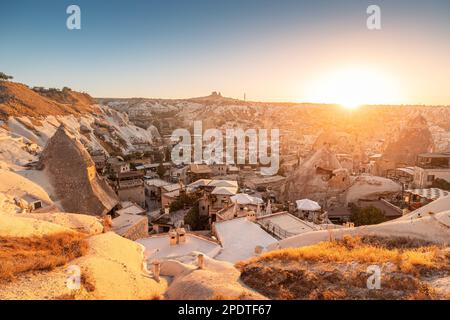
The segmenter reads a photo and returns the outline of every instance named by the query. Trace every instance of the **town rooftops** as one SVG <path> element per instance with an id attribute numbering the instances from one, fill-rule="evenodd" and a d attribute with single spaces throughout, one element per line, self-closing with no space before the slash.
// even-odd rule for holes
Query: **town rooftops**
<path id="1" fill-rule="evenodd" d="M 163 186 L 162 185 L 162 189 L 166 192 L 172 192 L 180 189 L 183 187 L 178 183 L 174 183 L 176 184 L 167 184 Z"/>
<path id="2" fill-rule="evenodd" d="M 176 190 L 175 190 L 168 192 L 163 193 L 162 196 L 166 198 L 171 198 L 173 199 L 179 196 L 180 194 L 180 190 L 178 189 Z"/>
<path id="3" fill-rule="evenodd" d="M 212 170 L 208 165 L 204 164 L 191 164 L 190 167 L 190 171 L 195 174 L 208 174 L 212 173 Z"/>
<path id="4" fill-rule="evenodd" d="M 403 214 L 402 210 L 399 208 L 394 206 L 386 201 L 382 200 L 359 200 L 358 202 L 358 206 L 364 208 L 372 206 L 380 210 L 384 213 L 385 217 L 392 218 L 394 218 L 402 216 Z"/>
<path id="5" fill-rule="evenodd" d="M 141 235 L 148 235 L 148 218 L 145 216 L 133 214 L 128 214 L 124 213 L 117 217 L 112 220 L 112 230 L 116 233 L 122 236 L 130 239 L 135 240 Z M 135 229 L 140 229 L 140 232 L 136 232 Z"/>
<path id="6" fill-rule="evenodd" d="M 214 226 L 217 236 L 222 245 L 223 249 L 216 257 L 217 260 L 228 261 L 233 263 L 241 260 L 245 260 L 254 256 L 256 247 L 260 246 L 264 248 L 273 243 L 278 241 L 257 224 L 250 221 L 245 217 L 224 221 L 214 223 Z"/>
<path id="7" fill-rule="evenodd" d="M 396 168 L 396 170 L 401 171 L 410 175 L 414 175 L 414 168 L 412 167 L 405 167 L 401 168 Z"/>
<path id="8" fill-rule="evenodd" d="M 188 187 L 194 188 L 199 187 L 203 187 L 208 185 L 212 180 L 210 179 L 201 179 L 197 180 L 188 185 Z"/>
<path id="9" fill-rule="evenodd" d="M 119 172 L 118 175 L 119 179 L 134 178 L 143 178 L 143 173 L 138 171 L 130 171 L 126 172 Z"/>
<path id="10" fill-rule="evenodd" d="M 278 175 L 274 175 L 276 176 L 266 176 L 251 178 L 250 177 L 249 182 L 253 183 L 255 185 L 261 185 L 265 184 L 278 183 L 284 181 L 286 178 L 282 176 Z"/>
<path id="11" fill-rule="evenodd" d="M 153 169 L 159 167 L 160 164 L 158 163 L 154 163 L 150 164 L 145 164 L 137 166 L 136 165 L 136 170 L 138 170 Z M 162 164 L 164 165 L 162 166 L 171 166 L 171 162 L 166 162 Z"/>
<path id="12" fill-rule="evenodd" d="M 121 202 L 122 208 L 116 212 L 120 215 L 124 214 L 141 215 L 145 215 L 147 211 L 138 205 L 129 201 Z"/>
<path id="13" fill-rule="evenodd" d="M 237 181 L 229 180 L 211 180 L 208 184 L 207 186 L 218 187 L 238 187 L 238 185 Z"/>
<path id="14" fill-rule="evenodd" d="M 259 198 L 251 196 L 245 193 L 240 193 L 233 196 L 229 199 L 234 203 L 236 203 L 240 205 L 255 205 L 262 204 L 263 202 L 263 200 Z"/>
<path id="15" fill-rule="evenodd" d="M 447 196 L 450 195 L 450 192 L 437 188 L 426 188 L 422 189 L 410 189 L 405 191 L 408 192 L 414 195 L 416 195 L 429 200 L 434 200 L 442 198 Z"/>
<path id="16" fill-rule="evenodd" d="M 195 181 L 188 185 L 188 187 L 193 188 L 203 187 L 220 188 L 224 187 L 227 188 L 233 188 L 237 189 L 238 188 L 238 184 L 236 180 L 218 180 L 204 179 L 200 179 L 196 181 Z"/>
<path id="17" fill-rule="evenodd" d="M 220 250 L 220 245 L 212 240 L 209 240 L 205 238 L 188 232 L 186 235 L 186 243 L 179 243 L 175 245 L 170 245 L 169 233 L 155 235 L 150 237 L 138 240 L 137 242 L 141 244 L 145 247 L 145 258 L 150 261 L 152 260 L 176 258 L 181 256 L 185 256 L 194 251 L 200 252 L 212 258 L 216 256 Z"/>
<path id="18" fill-rule="evenodd" d="M 284 231 L 289 236 L 291 236 L 311 231 L 319 230 L 314 225 L 314 224 L 300 219 L 292 215 L 287 212 L 281 212 L 259 217 L 258 216 L 257 222 L 262 225 L 271 226 L 276 226 L 280 229 Z"/>
<path id="19" fill-rule="evenodd" d="M 399 220 L 412 219 L 425 216 L 431 212 L 433 213 L 437 213 L 450 210 L 450 195 L 443 197 L 429 203 L 415 210 L 410 213 L 399 218 L 398 217 Z"/>
<path id="20" fill-rule="evenodd" d="M 215 187 L 211 194 L 218 195 L 228 195 L 232 196 L 236 194 L 238 190 L 238 188 L 236 187 Z"/>
<path id="21" fill-rule="evenodd" d="M 174 226 L 183 222 L 186 214 L 188 210 L 177 210 L 177 211 L 169 213 L 164 213 L 158 216 L 154 219 L 153 218 L 152 223 L 156 224 L 169 225 Z"/>
<path id="22" fill-rule="evenodd" d="M 350 208 L 342 206 L 343 207 L 336 207 L 331 209 L 327 211 L 328 217 L 332 218 L 334 217 L 338 218 L 339 217 L 348 217 L 351 215 L 351 211 Z"/>
<path id="23" fill-rule="evenodd" d="M 162 187 L 172 184 L 169 182 L 165 181 L 161 179 L 155 178 L 157 179 L 151 179 L 145 180 L 145 184 L 149 186 L 160 187 L 158 188 Z"/>

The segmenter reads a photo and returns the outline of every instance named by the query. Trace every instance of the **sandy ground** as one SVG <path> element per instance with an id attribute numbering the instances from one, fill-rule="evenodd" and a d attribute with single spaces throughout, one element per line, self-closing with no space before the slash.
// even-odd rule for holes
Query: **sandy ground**
<path id="1" fill-rule="evenodd" d="M 5 214 L 0 214 L 0 236 L 28 237 L 48 235 L 63 232 L 84 231 L 94 235 L 88 237 L 89 249 L 85 256 L 73 260 L 68 264 L 47 272 L 32 272 L 20 275 L 15 281 L 0 285 L 0 300 L 13 299 L 106 299 L 153 299 L 161 297 L 167 288 L 167 281 L 163 278 L 157 283 L 148 271 L 144 262 L 144 249 L 142 245 L 121 237 L 112 232 L 98 234 L 100 226 L 93 216 L 75 215 L 62 213 L 43 214 L 38 220 L 31 215 L 24 216 Z M 77 289 L 69 289 L 67 282 L 73 265 L 81 271 L 81 286 Z"/>
<path id="2" fill-rule="evenodd" d="M 103 232 L 104 228 L 100 220 L 93 216 L 79 214 L 67 213 L 27 213 L 18 215 L 23 218 L 27 218 L 40 220 L 50 222 L 59 225 L 81 232 L 86 233 L 90 235 L 99 234 Z"/>
<path id="3" fill-rule="evenodd" d="M 176 300 L 196 300 L 219 299 L 238 299 L 261 300 L 266 298 L 260 294 L 250 289 L 241 283 L 239 279 L 240 273 L 230 262 L 218 261 L 205 256 L 205 268 L 200 270 L 196 264 L 196 257 L 198 253 L 194 252 L 190 256 L 193 260 L 183 262 L 173 260 L 168 260 L 161 263 L 161 274 L 165 276 L 173 277 L 173 281 L 170 285 L 166 293 L 166 298 Z M 185 258 L 189 260 L 189 257 Z"/>

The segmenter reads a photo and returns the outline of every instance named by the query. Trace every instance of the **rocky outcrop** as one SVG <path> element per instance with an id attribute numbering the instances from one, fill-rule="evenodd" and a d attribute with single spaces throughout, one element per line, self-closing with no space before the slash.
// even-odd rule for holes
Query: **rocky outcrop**
<path id="1" fill-rule="evenodd" d="M 351 187 L 347 190 L 346 195 L 346 204 L 350 203 L 355 202 L 361 199 L 368 200 L 376 200 L 382 197 L 392 196 L 394 194 L 401 192 L 401 186 L 397 183 L 389 179 L 381 177 L 375 176 L 357 176 L 352 182 Z"/>
<path id="2" fill-rule="evenodd" d="M 89 154 L 80 142 L 79 142 L 61 125 L 53 136 L 48 142 L 40 158 L 40 164 L 47 174 L 56 194 L 56 196 L 64 210 L 70 212 L 80 212 L 100 216 L 104 215 L 117 205 L 119 201 L 117 196 L 108 184 L 97 174 L 94 163 Z"/>
<path id="3" fill-rule="evenodd" d="M 306 161 L 288 178 L 281 194 L 284 194 L 285 200 L 295 201 L 300 199 L 307 198 L 317 201 L 322 202 L 327 198 L 341 194 L 350 184 L 349 174 L 347 170 L 342 168 L 335 154 L 331 151 L 329 147 L 325 145 L 317 151 Z"/>
<path id="4" fill-rule="evenodd" d="M 78 115 L 85 113 L 95 113 L 97 109 L 93 106 L 95 102 L 90 96 L 84 93 L 79 93 L 68 89 L 60 90 L 52 89 L 44 90 L 46 89 L 33 90 L 21 83 L 8 82 L 2 81 L 0 84 L 0 119 L 5 121 L 8 117 L 15 116 L 21 116 L 38 117 L 50 115 L 67 115 L 71 114 Z"/>
<path id="5" fill-rule="evenodd" d="M 409 166 L 414 165 L 418 154 L 431 151 L 434 147 L 434 141 L 426 120 L 422 115 L 418 115 L 409 121 L 399 134 L 398 138 L 388 144 L 381 159 L 377 163 L 378 174 L 382 175 L 387 171 L 385 170 L 393 169 L 399 166 Z"/>

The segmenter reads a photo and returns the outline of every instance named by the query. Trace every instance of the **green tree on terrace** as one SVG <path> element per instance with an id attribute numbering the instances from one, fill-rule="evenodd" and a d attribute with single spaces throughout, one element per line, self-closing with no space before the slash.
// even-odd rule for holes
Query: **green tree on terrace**
<path id="1" fill-rule="evenodd" d="M 13 77 L 5 74 L 6 73 L 0 72 L 0 81 L 7 81 L 13 79 Z"/>
<path id="2" fill-rule="evenodd" d="M 373 206 L 370 206 L 363 208 L 358 207 L 354 205 L 351 208 L 351 213 L 350 220 L 355 223 L 355 226 L 367 225 L 378 224 L 387 221 L 387 219 L 384 214 L 381 210 Z"/>
<path id="3" fill-rule="evenodd" d="M 184 223 L 190 225 L 191 229 L 195 231 L 198 230 L 203 230 L 207 229 L 209 217 L 207 216 L 202 216 L 200 215 L 198 205 L 193 207 L 187 212 L 187 213 L 184 218 Z"/>
<path id="4" fill-rule="evenodd" d="M 450 182 L 447 181 L 443 179 L 437 178 L 433 181 L 432 187 L 437 188 L 444 189 L 442 190 L 450 191 Z"/>
<path id="5" fill-rule="evenodd" d="M 164 176 L 166 172 L 166 168 L 164 166 L 162 162 L 160 162 L 158 167 L 157 168 L 157 172 L 158 176 L 162 179 Z"/>

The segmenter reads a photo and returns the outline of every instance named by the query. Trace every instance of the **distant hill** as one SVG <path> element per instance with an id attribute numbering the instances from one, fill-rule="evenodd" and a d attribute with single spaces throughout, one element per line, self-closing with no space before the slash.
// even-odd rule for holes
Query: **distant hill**
<path id="1" fill-rule="evenodd" d="M 23 84 L 12 82 L 0 81 L 0 120 L 5 120 L 11 116 L 21 116 L 38 117 L 50 115 L 62 115 L 92 113 L 96 111 L 94 106 L 95 100 L 86 93 L 80 93 L 67 88 L 62 90 L 38 88 L 32 89 Z"/>

